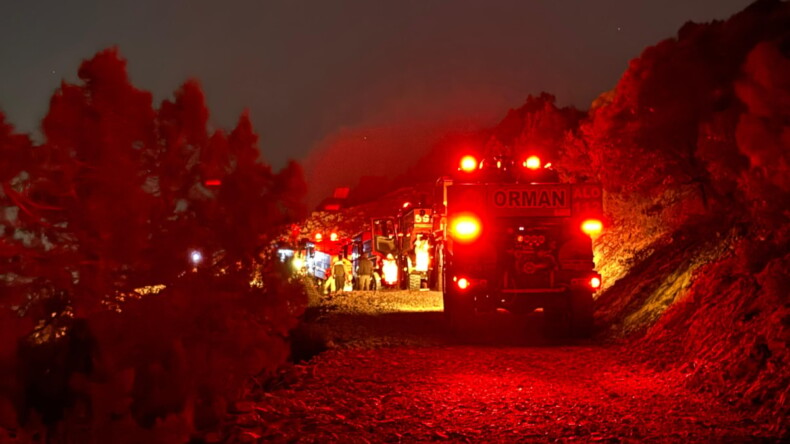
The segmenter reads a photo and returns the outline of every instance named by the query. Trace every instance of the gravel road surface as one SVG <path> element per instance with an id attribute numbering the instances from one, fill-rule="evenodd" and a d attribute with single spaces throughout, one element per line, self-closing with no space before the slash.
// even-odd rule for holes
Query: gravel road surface
<path id="1" fill-rule="evenodd" d="M 309 317 L 311 331 L 328 339 L 330 349 L 294 367 L 275 385 L 255 393 L 237 406 L 238 413 L 229 431 L 231 441 L 248 442 L 494 442 L 777 442 L 781 440 L 741 412 L 706 395 L 687 390 L 683 373 L 656 371 L 631 361 L 629 350 L 623 345 L 600 345 L 591 341 L 571 344 L 544 337 L 540 312 L 521 319 L 499 312 L 483 320 L 485 334 L 473 344 L 461 344 L 447 334 L 441 311 L 441 294 L 434 292 L 385 291 L 376 293 L 355 292 L 317 299 Z"/>

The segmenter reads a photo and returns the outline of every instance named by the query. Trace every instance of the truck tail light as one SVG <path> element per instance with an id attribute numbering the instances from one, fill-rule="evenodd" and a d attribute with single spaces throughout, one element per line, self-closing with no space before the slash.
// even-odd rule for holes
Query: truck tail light
<path id="1" fill-rule="evenodd" d="M 596 219 L 589 219 L 582 222 L 581 226 L 581 230 L 588 235 L 593 236 L 601 233 L 603 226 L 601 221 Z"/>
<path id="2" fill-rule="evenodd" d="M 465 243 L 472 242 L 480 236 L 482 228 L 479 218 L 471 214 L 462 214 L 453 219 L 450 225 L 450 231 L 454 239 L 460 242 Z"/>
<path id="3" fill-rule="evenodd" d="M 589 289 L 596 291 L 600 289 L 602 284 L 602 279 L 600 274 L 596 273 L 584 277 L 572 278 L 571 285 L 573 288 L 580 289 L 580 288 Z"/>
<path id="4" fill-rule="evenodd" d="M 457 285 L 459 289 L 463 290 L 467 289 L 470 285 L 470 282 L 465 278 L 461 278 L 457 279 L 456 284 Z"/>
<path id="5" fill-rule="evenodd" d="M 461 158 L 459 170 L 469 173 L 477 169 L 478 165 L 477 160 L 474 156 L 468 155 Z"/>

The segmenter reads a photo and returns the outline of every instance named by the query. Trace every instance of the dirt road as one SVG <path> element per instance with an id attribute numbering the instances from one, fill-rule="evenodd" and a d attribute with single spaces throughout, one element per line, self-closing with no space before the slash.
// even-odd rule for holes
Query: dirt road
<path id="1" fill-rule="evenodd" d="M 313 326 L 331 339 L 331 349 L 291 369 L 275 388 L 255 394 L 248 403 L 241 404 L 232 436 L 241 441 L 308 442 L 554 442 L 558 441 L 653 442 L 772 442 L 778 440 L 738 411 L 707 396 L 685 389 L 683 373 L 654 371 L 631 360 L 626 346 L 593 343 L 561 344 L 543 337 L 540 313 L 521 320 L 501 313 L 486 319 L 491 333 L 473 345 L 459 344 L 445 333 L 439 293 L 386 292 L 382 293 L 354 293 L 323 301 L 310 319 Z"/>

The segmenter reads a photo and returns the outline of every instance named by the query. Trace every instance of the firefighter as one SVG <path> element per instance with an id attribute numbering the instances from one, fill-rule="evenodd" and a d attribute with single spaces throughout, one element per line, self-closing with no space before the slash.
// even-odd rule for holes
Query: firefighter
<path id="1" fill-rule="evenodd" d="M 346 274 L 346 267 L 342 260 L 341 256 L 337 255 L 335 260 L 332 266 L 332 275 L 334 280 L 335 288 L 336 292 L 342 292 L 345 290 Z"/>
<path id="2" fill-rule="evenodd" d="M 385 283 L 388 287 L 393 287 L 397 283 L 398 279 L 398 266 L 392 254 L 387 254 L 386 259 L 383 260 L 382 269 L 383 279 Z"/>
<path id="3" fill-rule="evenodd" d="M 382 288 L 382 280 L 381 275 L 378 270 L 378 268 L 374 268 L 373 273 L 373 279 L 372 283 L 373 287 L 373 291 L 377 291 Z"/>
<path id="4" fill-rule="evenodd" d="M 371 280 L 373 276 L 373 265 L 369 258 L 363 255 L 359 263 L 358 269 L 359 289 L 363 291 L 369 291 L 371 286 Z"/>
<path id="5" fill-rule="evenodd" d="M 373 270 L 372 277 L 373 275 L 372 283 L 372 287 L 373 291 L 377 291 L 382 288 L 381 257 L 377 255 L 372 255 L 371 260 L 373 264 Z"/>
<path id="6" fill-rule="evenodd" d="M 344 285 L 343 290 L 346 291 L 353 291 L 353 265 L 349 259 L 345 256 L 341 254 L 341 261 L 344 267 L 345 271 L 345 276 L 346 276 Z"/>
<path id="7" fill-rule="evenodd" d="M 336 286 L 333 274 L 333 269 L 332 265 L 329 265 L 324 272 L 325 279 L 324 286 L 323 290 L 325 295 L 333 294 L 336 290 Z"/>

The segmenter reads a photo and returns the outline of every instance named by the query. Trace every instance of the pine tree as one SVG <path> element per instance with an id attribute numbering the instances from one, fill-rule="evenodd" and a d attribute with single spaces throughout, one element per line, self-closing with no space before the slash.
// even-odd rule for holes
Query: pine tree
<path id="1" fill-rule="evenodd" d="M 44 143 L 35 146 L 0 119 L 0 154 L 11 161 L 0 166 L 1 205 L 0 274 L 4 291 L 0 297 L 3 320 L 28 319 L 40 323 L 22 342 L 0 349 L 4 359 L 0 372 L 21 375 L 6 392 L 28 393 L 17 406 L 18 419 L 24 422 L 35 409 L 52 429 L 57 422 L 70 419 L 73 404 L 91 399 L 96 442 L 111 442 L 122 438 L 140 442 L 153 441 L 159 420 L 176 421 L 182 442 L 191 428 L 215 423 L 252 375 L 272 373 L 288 357 L 287 336 L 304 306 L 305 296 L 298 284 L 289 282 L 266 252 L 294 218 L 302 216 L 305 186 L 300 167 L 293 162 L 277 174 L 259 158 L 258 139 L 245 112 L 232 132 L 210 130 L 204 96 L 197 82 L 188 81 L 156 110 L 150 94 L 131 85 L 125 63 L 116 49 L 108 49 L 81 64 L 78 84 L 62 83 L 52 98 L 49 111 L 42 124 Z M 16 337 L 24 336 L 25 322 L 4 322 L 3 333 L 13 326 Z M 71 386 L 72 377 L 93 378 L 96 371 L 104 376 L 87 384 Z M 189 260 L 191 251 L 200 251 L 205 259 L 197 264 Z"/>

